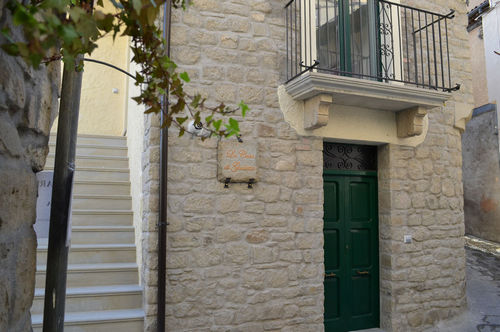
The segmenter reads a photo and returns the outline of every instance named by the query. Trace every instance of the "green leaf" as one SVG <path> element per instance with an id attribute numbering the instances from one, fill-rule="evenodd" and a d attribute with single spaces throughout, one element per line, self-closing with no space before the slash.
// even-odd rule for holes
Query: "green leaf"
<path id="1" fill-rule="evenodd" d="M 225 137 L 229 137 L 235 135 L 237 135 L 239 132 L 239 126 L 238 121 L 232 118 L 229 118 L 229 123 L 224 125 L 228 131 L 225 135 Z"/>
<path id="2" fill-rule="evenodd" d="M 181 79 L 185 81 L 187 84 L 188 82 L 189 84 L 190 80 L 189 76 L 187 72 L 181 72 L 183 73 L 179 73 L 181 74 L 179 75 Z"/>
<path id="3" fill-rule="evenodd" d="M 82 16 L 86 15 L 87 14 L 86 11 L 79 7 L 74 7 L 70 8 L 68 12 L 69 12 L 71 18 L 76 22 L 78 22 Z M 103 16 L 102 12 L 98 11 L 96 11 L 95 15 L 97 16 L 101 15 Z"/>
<path id="4" fill-rule="evenodd" d="M 142 4 L 141 0 L 132 0 L 132 4 L 135 11 L 140 12 L 142 5 Z"/>
<path id="5" fill-rule="evenodd" d="M 79 38 L 79 34 L 78 33 L 73 26 L 68 25 L 64 25 L 63 27 L 62 25 L 61 37 L 65 43 L 70 44 L 76 39 Z"/>
<path id="6" fill-rule="evenodd" d="M 222 120 L 218 120 L 213 122 L 213 126 L 217 132 L 218 130 L 219 132 L 222 122 Z"/>
<path id="7" fill-rule="evenodd" d="M 14 43 L 9 43 L 11 44 L 5 44 L 1 45 L 1 48 L 8 54 L 12 56 L 18 56 L 20 53 L 18 45 Z"/>
<path id="8" fill-rule="evenodd" d="M 239 103 L 238 107 L 239 106 L 240 107 L 242 112 L 242 116 L 245 117 L 246 113 L 249 109 L 249 108 L 243 100 Z"/>
<path id="9" fill-rule="evenodd" d="M 229 118 L 229 122 L 230 128 L 235 130 L 235 131 L 239 132 L 239 125 L 238 121 L 232 118 Z"/>
<path id="10" fill-rule="evenodd" d="M 181 125 L 188 119 L 187 115 L 186 117 L 176 117 L 176 121 Z"/>
<path id="11" fill-rule="evenodd" d="M 201 95 L 200 94 L 196 94 L 193 99 L 193 100 L 190 105 L 194 108 L 197 108 L 200 104 Z"/>
<path id="12" fill-rule="evenodd" d="M 43 58 L 43 56 L 39 54 L 35 53 L 32 53 L 29 55 L 29 59 L 34 68 L 37 69 L 39 66 Z"/>

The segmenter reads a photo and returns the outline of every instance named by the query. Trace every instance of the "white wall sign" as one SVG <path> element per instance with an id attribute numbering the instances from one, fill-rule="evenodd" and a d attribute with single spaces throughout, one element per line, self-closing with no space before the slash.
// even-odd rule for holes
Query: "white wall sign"
<path id="1" fill-rule="evenodd" d="M 36 209 L 36 222 L 34 228 L 38 238 L 48 238 L 49 228 L 50 215 L 51 203 L 52 189 L 53 177 L 53 171 L 41 171 L 36 174 L 37 181 L 38 187 L 38 193 Z"/>
<path id="2" fill-rule="evenodd" d="M 228 179 L 232 182 L 254 182 L 258 180 L 257 167 L 257 144 L 253 142 L 245 142 L 241 143 L 236 141 L 220 141 L 218 145 L 218 180 L 224 182 Z"/>

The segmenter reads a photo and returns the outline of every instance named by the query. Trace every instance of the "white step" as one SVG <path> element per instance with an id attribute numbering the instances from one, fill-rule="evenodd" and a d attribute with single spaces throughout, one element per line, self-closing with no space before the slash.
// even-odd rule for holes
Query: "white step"
<path id="1" fill-rule="evenodd" d="M 100 181 L 83 180 L 74 182 L 73 193 L 76 195 L 130 195 L 130 182 L 126 181 Z"/>
<path id="2" fill-rule="evenodd" d="M 91 168 L 83 167 L 76 169 L 74 180 L 77 181 L 129 181 L 129 170 L 124 168 Z M 54 170 L 50 167 L 46 167 L 47 170 Z"/>
<path id="3" fill-rule="evenodd" d="M 108 263 L 132 263 L 136 261 L 136 248 L 134 244 L 71 244 L 68 260 L 68 264 L 85 264 Z M 45 244 L 39 244 L 37 251 L 37 261 L 40 266 L 46 264 L 47 258 L 47 250 L 48 246 Z"/>
<path id="4" fill-rule="evenodd" d="M 76 287 L 103 286 L 110 285 L 133 284 L 138 284 L 138 268 L 136 263 L 108 263 L 104 264 L 72 264 L 68 265 L 67 276 L 67 288 Z M 36 275 L 36 288 L 45 288 L 46 265 L 38 265 Z"/>
<path id="5" fill-rule="evenodd" d="M 120 156 L 103 156 L 81 155 L 75 155 L 75 160 L 76 168 L 83 167 L 108 168 L 128 168 L 128 158 Z M 55 156 L 54 153 L 51 153 L 47 156 L 46 167 L 54 168 L 54 160 Z"/>
<path id="6" fill-rule="evenodd" d="M 97 210 L 101 209 L 108 210 L 131 210 L 131 197 L 128 195 L 73 195 L 72 208 L 82 210 L 86 209 Z"/>
<path id="7" fill-rule="evenodd" d="M 111 226 L 128 226 L 132 225 L 133 212 L 129 210 L 128 211 L 122 210 L 84 210 L 72 209 L 72 226 L 105 226 L 103 225 Z"/>
<path id="8" fill-rule="evenodd" d="M 78 134 L 77 139 L 77 144 L 85 144 L 87 145 L 92 144 L 96 145 L 117 146 L 125 147 L 127 144 L 127 138 L 124 136 L 100 135 Z M 50 135 L 49 142 L 55 145 L 57 133 L 51 133 Z"/>
<path id="9" fill-rule="evenodd" d="M 109 226 L 73 226 L 71 234 L 71 244 L 119 244 L 126 243 L 133 244 L 135 240 L 134 226 Z"/>
<path id="10" fill-rule="evenodd" d="M 116 156 L 127 157 L 127 148 L 123 146 L 117 146 L 97 144 L 77 144 L 76 149 L 76 155 L 111 156 Z M 49 142 L 49 153 L 55 154 L 56 150 L 56 145 Z"/>
<path id="11" fill-rule="evenodd" d="M 112 307 L 114 310 L 123 309 L 133 309 L 142 307 L 142 290 L 140 285 L 130 285 L 101 286 L 93 287 L 68 288 L 66 292 L 65 313 L 88 311 L 106 310 Z M 42 314 L 44 307 L 44 288 L 35 289 L 35 294 L 33 304 L 31 310 L 32 315 Z"/>
<path id="12" fill-rule="evenodd" d="M 108 310 L 87 312 L 69 313 L 65 315 L 65 332 L 136 332 L 143 331 L 144 327 L 144 313 L 142 309 L 129 309 L 127 310 Z M 43 315 L 32 315 L 33 331 L 38 332 L 42 331 Z"/>

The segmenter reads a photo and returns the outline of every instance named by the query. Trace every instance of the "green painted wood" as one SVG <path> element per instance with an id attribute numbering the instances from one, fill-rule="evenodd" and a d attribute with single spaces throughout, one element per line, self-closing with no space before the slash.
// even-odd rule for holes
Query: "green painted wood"
<path id="1" fill-rule="evenodd" d="M 377 185 L 376 172 L 354 172 L 324 171 L 324 237 L 325 275 L 324 286 L 325 304 L 324 323 L 326 332 L 340 332 L 379 327 L 379 285 L 378 248 L 378 230 Z"/>

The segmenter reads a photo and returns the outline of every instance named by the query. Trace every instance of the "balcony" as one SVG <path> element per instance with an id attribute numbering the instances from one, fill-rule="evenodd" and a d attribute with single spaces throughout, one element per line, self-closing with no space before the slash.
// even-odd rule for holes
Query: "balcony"
<path id="1" fill-rule="evenodd" d="M 328 121 L 330 106 L 337 105 L 392 112 L 397 124 L 397 137 L 402 138 L 421 135 L 424 127 L 423 120 L 429 108 L 443 106 L 452 91 L 459 89 L 459 84 L 452 85 L 450 63 L 448 32 L 450 21 L 454 16 L 454 11 L 444 15 L 384 0 L 292 0 L 285 5 L 287 80 L 285 86 L 286 93 L 296 101 L 304 101 L 304 130 L 313 130 L 326 125 Z"/>

